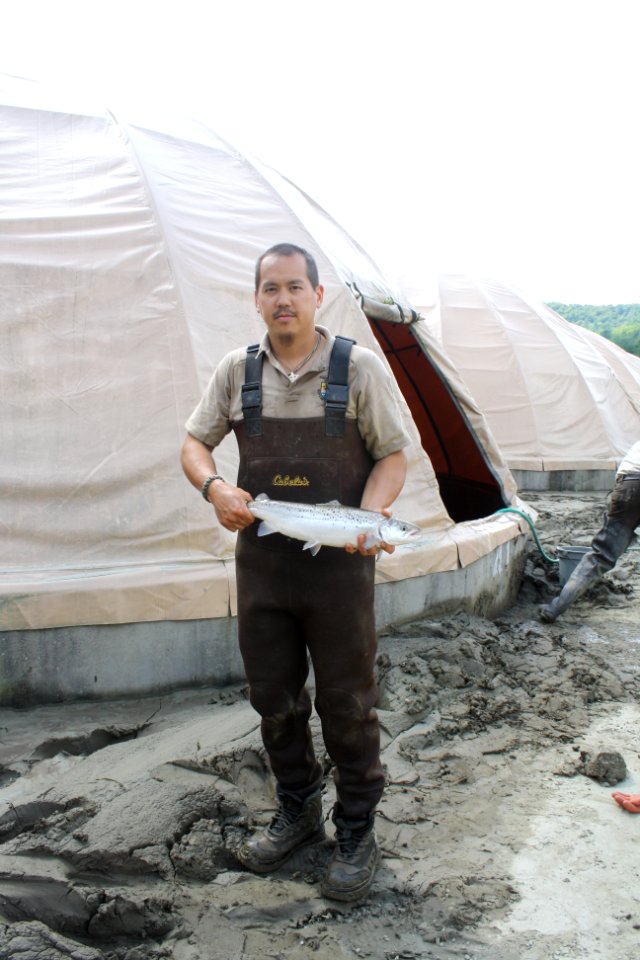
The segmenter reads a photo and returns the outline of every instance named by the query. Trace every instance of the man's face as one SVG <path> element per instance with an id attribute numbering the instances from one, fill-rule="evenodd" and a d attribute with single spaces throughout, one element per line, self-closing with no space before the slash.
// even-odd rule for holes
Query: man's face
<path id="1" fill-rule="evenodd" d="M 307 334 L 314 329 L 315 313 L 322 303 L 323 286 L 313 287 L 307 275 L 305 258 L 300 253 L 289 256 L 268 256 L 262 261 L 259 286 L 255 296 L 257 308 L 267 326 L 271 342 L 291 343 L 296 337 Z"/>

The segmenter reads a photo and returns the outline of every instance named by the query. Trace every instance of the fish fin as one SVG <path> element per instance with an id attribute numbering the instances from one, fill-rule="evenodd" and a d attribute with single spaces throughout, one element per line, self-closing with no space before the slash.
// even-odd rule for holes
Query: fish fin
<path id="1" fill-rule="evenodd" d="M 376 534 L 368 534 L 365 538 L 363 545 L 365 549 L 369 549 L 375 546 L 380 543 L 380 537 Z"/>
<path id="2" fill-rule="evenodd" d="M 309 550 L 312 556 L 316 556 L 322 546 L 319 542 L 315 541 L 306 541 L 303 546 L 303 550 Z"/>
<path id="3" fill-rule="evenodd" d="M 316 506 L 330 506 L 341 507 L 342 505 L 339 500 L 334 499 L 320 504 L 316 504 Z"/>
<path id="4" fill-rule="evenodd" d="M 256 498 L 255 496 L 255 501 L 266 501 L 270 500 L 270 497 L 265 493 L 259 493 Z"/>
<path id="5" fill-rule="evenodd" d="M 257 536 L 261 537 L 272 534 L 278 532 L 275 528 L 271 527 L 267 522 L 263 520 L 258 528 L 257 532 Z"/>

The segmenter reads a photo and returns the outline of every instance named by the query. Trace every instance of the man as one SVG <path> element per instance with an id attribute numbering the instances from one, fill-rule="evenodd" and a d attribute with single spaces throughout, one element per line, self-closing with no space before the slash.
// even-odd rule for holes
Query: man
<path id="1" fill-rule="evenodd" d="M 629 545 L 640 522 L 640 440 L 631 447 L 618 468 L 615 484 L 603 525 L 592 541 L 590 548 L 568 579 L 561 592 L 550 604 L 541 606 L 539 610 L 540 619 L 548 623 L 552 622 L 606 572 L 613 569 L 618 559 Z"/>
<path id="2" fill-rule="evenodd" d="M 365 549 L 364 537 L 343 549 L 324 547 L 313 557 L 298 542 L 277 534 L 258 538 L 247 503 L 263 492 L 275 499 L 316 503 L 330 500 L 387 513 L 405 482 L 407 437 L 387 370 L 373 352 L 331 334 L 314 320 L 324 296 L 313 257 L 293 244 L 280 244 L 265 251 L 256 264 L 255 303 L 267 329 L 259 346 L 235 350 L 222 359 L 188 425 L 181 460 L 187 477 L 213 505 L 218 521 L 228 530 L 239 532 L 236 550 L 239 642 L 253 706 L 260 715 L 263 740 L 276 781 L 278 808 L 269 826 L 245 842 L 237 855 L 245 867 L 262 874 L 275 869 L 299 847 L 325 838 L 321 804 L 322 768 L 316 758 L 308 723 L 312 707 L 306 684 L 310 654 L 316 683 L 315 705 L 320 718 L 325 746 L 334 764 L 336 847 L 321 886 L 325 896 L 340 900 L 357 900 L 369 892 L 378 858 L 373 815 L 385 784 L 380 760 L 375 677 L 374 573 L 376 548 Z M 237 486 L 218 476 L 211 452 L 233 428 L 241 452 Z"/>

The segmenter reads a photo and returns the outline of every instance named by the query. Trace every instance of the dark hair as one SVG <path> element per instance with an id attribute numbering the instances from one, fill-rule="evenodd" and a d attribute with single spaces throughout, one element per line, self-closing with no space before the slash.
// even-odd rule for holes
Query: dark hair
<path id="1" fill-rule="evenodd" d="M 305 249 L 291 243 L 280 243 L 271 247 L 262 254 L 256 262 L 255 275 L 255 290 L 258 291 L 260 283 L 260 273 L 263 260 L 268 256 L 293 256 L 299 254 L 305 258 L 307 276 L 314 290 L 319 284 L 319 276 L 317 264 L 313 256 Z"/>

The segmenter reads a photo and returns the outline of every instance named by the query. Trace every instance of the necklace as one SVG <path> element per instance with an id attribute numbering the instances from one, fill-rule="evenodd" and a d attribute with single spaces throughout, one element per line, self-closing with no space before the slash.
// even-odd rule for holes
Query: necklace
<path id="1" fill-rule="evenodd" d="M 286 375 L 292 385 L 297 381 L 300 370 L 306 365 L 316 352 L 320 343 L 321 337 L 318 332 L 316 335 L 316 340 L 313 347 L 307 356 L 298 364 L 287 372 Z M 278 358 L 276 353 L 276 357 L 283 367 L 285 364 Z"/>

